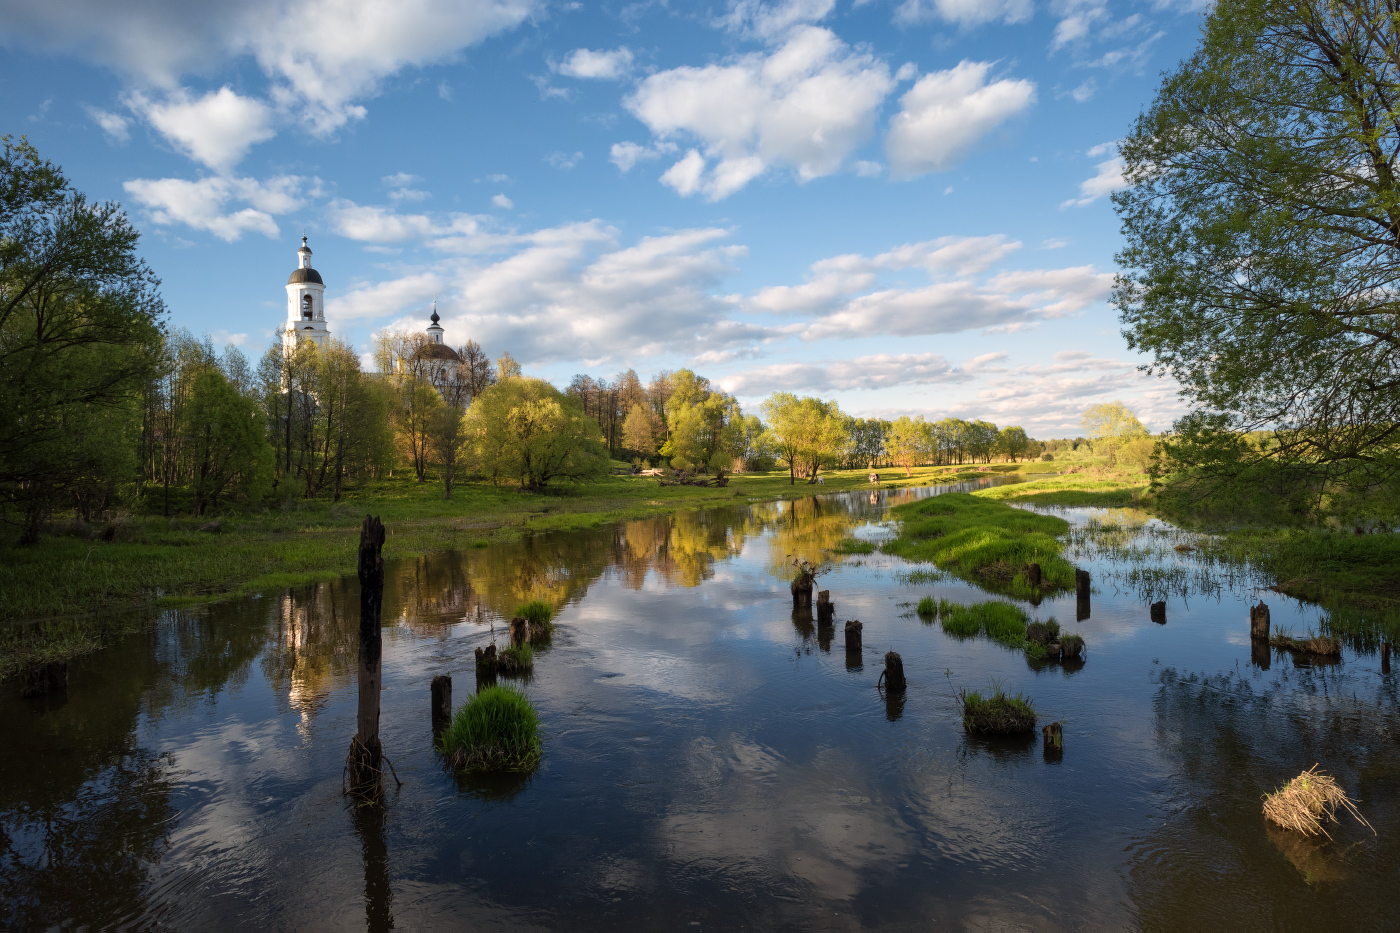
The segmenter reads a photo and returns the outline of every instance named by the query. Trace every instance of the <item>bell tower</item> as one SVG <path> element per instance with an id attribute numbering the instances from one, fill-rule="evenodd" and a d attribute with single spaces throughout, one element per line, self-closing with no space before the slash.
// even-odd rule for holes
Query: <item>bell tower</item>
<path id="1" fill-rule="evenodd" d="M 330 334 L 325 320 L 324 301 L 325 287 L 321 276 L 311 265 L 312 252 L 307 244 L 307 237 L 303 235 L 301 247 L 298 251 L 298 267 L 290 274 L 286 287 L 288 298 L 288 318 L 282 332 L 285 351 L 292 352 L 300 340 L 311 340 L 321 347 Z"/>

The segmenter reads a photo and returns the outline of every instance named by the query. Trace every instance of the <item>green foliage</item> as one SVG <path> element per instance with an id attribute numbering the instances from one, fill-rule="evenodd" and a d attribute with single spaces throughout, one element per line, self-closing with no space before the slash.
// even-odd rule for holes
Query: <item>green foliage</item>
<path id="1" fill-rule="evenodd" d="M 917 605 L 916 610 L 917 614 L 926 621 L 931 621 L 937 617 L 938 611 L 938 606 L 932 596 L 927 596 L 922 598 Z"/>
<path id="2" fill-rule="evenodd" d="M 494 771 L 529 772 L 537 766 L 542 756 L 539 717 L 534 706 L 522 691 L 508 684 L 481 688 L 455 715 L 441 736 L 438 749 L 453 770 L 460 772 Z"/>
<path id="3" fill-rule="evenodd" d="M 516 377 L 502 379 L 476 399 L 469 412 L 463 456 L 494 481 L 511 480 L 530 490 L 542 489 L 551 482 L 582 483 L 598 481 L 608 470 L 609 459 L 597 423 L 585 415 L 579 400 L 564 394 L 544 380 Z"/>
<path id="4" fill-rule="evenodd" d="M 813 397 L 798 397 L 790 393 L 778 392 L 766 399 L 762 408 L 769 427 L 769 441 L 778 458 L 788 466 L 790 483 L 800 474 L 812 482 L 823 465 L 834 463 L 847 443 L 847 420 L 834 400 L 825 402 Z"/>
<path id="5" fill-rule="evenodd" d="M 208 507 L 217 507 L 222 496 L 246 501 L 261 494 L 270 484 L 272 473 L 272 451 L 263 427 L 261 413 L 253 402 L 239 394 L 219 370 L 210 368 L 195 376 L 182 430 L 186 436 L 192 464 L 192 485 L 195 515 L 203 515 Z"/>
<path id="6" fill-rule="evenodd" d="M 965 605 L 942 601 L 939 605 L 939 619 L 944 631 L 956 637 L 967 638 L 983 635 L 1010 648 L 1022 648 L 1026 645 L 1028 615 L 1017 606 L 997 600 L 992 600 L 970 605 Z"/>
<path id="7" fill-rule="evenodd" d="M 1026 599 L 1034 594 L 1021 568 L 1034 561 L 1042 566 L 1042 592 L 1068 589 L 1074 586 L 1074 568 L 1061 556 L 1062 544 L 1056 538 L 1070 528 L 1063 519 L 1019 509 L 968 494 L 950 493 L 895 507 L 890 511 L 900 522 L 900 535 L 881 549 L 909 560 L 929 561 L 944 570 L 987 589 Z"/>
<path id="8" fill-rule="evenodd" d="M 1120 480 L 1095 480 L 1082 475 L 1071 478 L 1060 478 L 992 487 L 976 490 L 972 495 L 988 499 L 1031 503 L 1036 505 L 1069 507 L 1078 506 L 1111 507 L 1136 505 L 1147 489 L 1146 485 L 1128 483 Z"/>
<path id="9" fill-rule="evenodd" d="M 838 542 L 831 550 L 836 553 L 866 555 L 874 553 L 876 546 L 872 541 L 851 537 L 847 537 Z"/>
<path id="10" fill-rule="evenodd" d="M 516 610 L 516 616 L 526 618 L 532 626 L 550 624 L 554 614 L 554 610 L 549 604 L 539 600 L 535 600 L 520 605 Z"/>
<path id="11" fill-rule="evenodd" d="M 1265 460 L 1286 464 L 1296 479 L 1317 482 L 1320 494 L 1332 486 L 1366 488 L 1400 471 L 1400 383 L 1392 378 L 1400 345 L 1395 292 L 1400 253 L 1394 232 L 1400 212 L 1400 122 L 1393 119 L 1400 75 L 1394 50 L 1400 43 L 1400 21 L 1384 3 L 1294 4 L 1247 0 L 1220 0 L 1206 17 L 1196 53 L 1165 77 L 1156 98 L 1121 145 L 1128 187 L 1114 196 L 1126 241 L 1114 294 L 1130 346 L 1153 357 L 1153 372 L 1171 375 L 1195 410 L 1177 425 L 1164 472 L 1199 469 L 1206 475 L 1246 478 Z M 1268 444 L 1253 444 L 1246 435 L 1260 428 L 1271 432 Z"/>
<path id="12" fill-rule="evenodd" d="M 499 659 L 502 670 L 507 673 L 513 673 L 532 670 L 534 662 L 534 654 L 531 645 L 527 643 L 517 646 L 506 647 L 499 652 Z"/>
<path id="13" fill-rule="evenodd" d="M 1036 712 L 1032 701 L 1023 694 L 1010 695 L 1005 692 L 1001 685 L 997 684 L 986 698 L 978 691 L 960 690 L 959 697 L 963 705 L 963 723 L 969 732 L 984 734 L 1022 734 L 1032 732 L 1036 722 Z"/>

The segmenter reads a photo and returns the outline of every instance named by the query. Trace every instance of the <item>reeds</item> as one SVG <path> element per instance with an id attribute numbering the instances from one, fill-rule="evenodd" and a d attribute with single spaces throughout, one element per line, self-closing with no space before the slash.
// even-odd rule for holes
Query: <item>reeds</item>
<path id="1" fill-rule="evenodd" d="M 496 668 L 500 673 L 511 674 L 532 670 L 534 660 L 532 647 L 528 643 L 517 646 L 507 647 L 499 652 L 496 663 Z"/>
<path id="2" fill-rule="evenodd" d="M 959 690 L 959 698 L 963 705 L 963 722 L 968 731 L 983 734 L 1020 734 L 1033 732 L 1036 720 L 1036 715 L 1033 702 L 1022 694 L 1008 695 L 999 684 L 995 684 L 989 696 L 983 697 L 979 691 Z"/>
<path id="3" fill-rule="evenodd" d="M 846 537 L 841 540 L 831 549 L 834 553 L 864 555 L 872 554 L 876 549 L 876 544 L 872 541 L 850 537 Z"/>
<path id="4" fill-rule="evenodd" d="M 1282 827 L 1308 835 L 1328 835 L 1323 825 L 1323 820 L 1335 821 L 1338 807 L 1343 808 L 1368 828 L 1374 829 L 1361 814 L 1353 802 L 1332 776 L 1318 771 L 1316 764 L 1283 787 L 1264 797 L 1263 810 L 1266 819 Z"/>
<path id="5" fill-rule="evenodd" d="M 440 737 L 438 749 L 453 770 L 460 772 L 489 771 L 529 772 L 538 764 L 542 756 L 538 712 L 523 692 L 512 686 L 501 685 L 481 688 L 455 715 Z"/>
<path id="6" fill-rule="evenodd" d="M 1293 638 L 1290 633 L 1280 632 L 1271 637 L 1269 644 L 1273 647 L 1321 657 L 1341 657 L 1341 644 L 1340 639 L 1309 633 L 1307 638 Z"/>

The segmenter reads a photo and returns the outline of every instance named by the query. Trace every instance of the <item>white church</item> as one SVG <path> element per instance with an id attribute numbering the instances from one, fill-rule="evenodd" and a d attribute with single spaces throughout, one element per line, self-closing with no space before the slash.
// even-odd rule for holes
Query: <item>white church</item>
<path id="1" fill-rule="evenodd" d="M 286 286 L 288 301 L 288 319 L 281 331 L 284 352 L 292 353 L 300 340 L 310 340 L 322 347 L 330 333 L 326 322 L 324 301 L 325 285 L 320 273 L 311 266 L 312 251 L 307 244 L 307 237 L 303 235 L 301 247 L 297 250 L 298 264 L 289 277 Z M 444 333 L 434 301 L 430 324 L 425 330 L 431 342 L 419 352 L 433 364 L 432 381 L 436 384 L 442 380 L 449 365 L 460 361 L 459 354 L 444 342 Z"/>

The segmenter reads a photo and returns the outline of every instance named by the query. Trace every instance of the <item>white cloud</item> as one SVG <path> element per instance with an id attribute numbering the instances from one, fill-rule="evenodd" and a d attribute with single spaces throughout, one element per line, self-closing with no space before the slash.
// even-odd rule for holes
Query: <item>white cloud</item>
<path id="1" fill-rule="evenodd" d="M 128 104 L 181 151 L 217 171 L 229 171 L 240 161 L 252 146 L 275 135 L 273 109 L 262 101 L 240 95 L 227 86 L 196 99 L 183 90 L 177 90 L 158 103 L 137 92 L 128 98 Z"/>
<path id="2" fill-rule="evenodd" d="M 566 170 L 573 168 L 577 163 L 583 159 L 584 155 L 581 151 L 577 151 L 571 154 L 560 151 L 556 151 L 547 156 L 545 160 L 548 164 L 557 169 Z"/>
<path id="3" fill-rule="evenodd" d="M 422 305 L 433 297 L 445 284 L 439 276 L 431 272 L 421 272 L 384 282 L 355 286 L 345 293 L 328 298 L 327 317 L 334 321 L 383 319 Z"/>
<path id="4" fill-rule="evenodd" d="M 405 187 L 424 180 L 422 177 L 409 173 L 403 172 L 399 172 L 391 175 L 384 176 L 381 180 L 386 187 L 393 188 Z"/>
<path id="5" fill-rule="evenodd" d="M 1061 208 L 1085 206 L 1113 192 L 1126 187 L 1126 182 L 1124 178 L 1125 162 L 1122 157 L 1116 156 L 1097 164 L 1097 173 L 1079 184 L 1080 197 L 1068 199 L 1061 204 Z"/>
<path id="6" fill-rule="evenodd" d="M 662 177 L 681 194 L 703 193 L 710 201 L 725 198 L 774 166 L 791 167 L 803 181 L 837 172 L 851 152 L 872 134 L 877 110 L 896 84 L 885 64 L 868 53 L 853 51 L 827 29 L 801 25 L 793 29 L 783 44 L 768 53 L 753 53 L 703 67 L 680 67 L 648 76 L 625 104 L 659 139 L 692 138 L 701 143 Z"/>
<path id="7" fill-rule="evenodd" d="M 759 0 L 731 0 L 729 12 L 719 21 L 720 25 L 733 31 L 766 39 L 771 39 L 784 35 L 794 26 L 804 23 L 814 23 L 826 18 L 834 8 L 836 0 L 789 0 L 777 3 L 764 3 Z"/>
<path id="8" fill-rule="evenodd" d="M 185 73 L 206 71 L 214 64 L 251 56 L 273 83 L 273 97 L 283 108 L 292 109 L 317 133 L 327 133 L 366 112 L 353 101 L 376 94 L 380 80 L 405 68 L 447 60 L 463 49 L 515 27 L 541 7 L 537 0 L 409 0 L 392 4 L 369 0 L 248 0 L 240 3 L 198 4 L 161 0 L 137 4 L 119 4 L 101 0 L 47 0 L 41 3 L 9 3 L 0 22 L 0 42 L 33 44 L 115 68 L 149 84 L 174 90 Z"/>
<path id="9" fill-rule="evenodd" d="M 226 241 L 237 241 L 244 233 L 255 232 L 276 238 L 279 231 L 273 215 L 289 212 L 301 206 L 307 197 L 319 197 L 319 181 L 296 176 L 280 176 L 263 182 L 248 178 L 209 177 L 194 181 L 174 178 L 156 179 L 134 179 L 124 183 L 124 188 L 131 197 L 148 210 L 152 222 L 162 226 L 181 224 L 210 233 Z M 231 203 L 240 201 L 250 205 L 240 210 L 230 210 Z"/>
<path id="10" fill-rule="evenodd" d="M 468 214 L 451 214 L 437 220 L 425 214 L 400 214 L 384 208 L 370 205 L 360 205 L 346 199 L 338 199 L 330 204 L 326 216 L 336 233 L 354 240 L 382 244 L 415 239 L 437 241 L 447 238 L 474 237 L 484 233 L 479 218 Z"/>
<path id="11" fill-rule="evenodd" d="M 625 76 L 631 69 L 633 62 L 633 53 L 624 46 L 611 51 L 595 51 L 584 48 L 576 49 L 561 63 L 557 66 L 557 71 L 565 76 L 581 79 L 616 80 Z"/>
<path id="12" fill-rule="evenodd" d="M 1095 79 L 1091 77 L 1079 85 L 1070 92 L 1071 97 L 1078 103 L 1084 103 L 1091 99 L 1097 91 L 1097 83 Z"/>
<path id="13" fill-rule="evenodd" d="M 612 145 L 610 152 L 610 161 L 618 167 L 621 172 L 625 173 L 631 170 L 638 162 L 660 158 L 664 154 L 674 153 L 678 147 L 673 143 L 661 141 L 652 146 L 645 146 L 634 142 L 626 141 Z"/>
<path id="14" fill-rule="evenodd" d="M 510 210 L 514 208 L 513 201 L 503 193 L 495 195 L 492 199 L 492 204 L 499 208 Z"/>
<path id="15" fill-rule="evenodd" d="M 1050 270 L 1027 270 L 1003 272 L 991 279 L 987 284 L 993 290 L 1006 295 L 1016 295 L 1035 304 L 1043 317 L 1057 317 L 1081 310 L 1095 302 L 1106 300 L 1112 290 L 1113 274 L 1095 272 L 1091 265 Z"/>
<path id="16" fill-rule="evenodd" d="M 720 380 L 722 387 L 730 393 L 745 397 L 765 396 L 775 391 L 805 391 L 854 390 L 940 383 L 958 383 L 970 381 L 973 376 L 952 365 L 940 354 L 928 353 L 868 355 L 851 359 L 835 359 L 773 364 L 744 371 Z"/>
<path id="17" fill-rule="evenodd" d="M 391 189 L 387 195 L 393 200 L 415 202 L 425 200 L 431 196 L 429 192 L 411 187 L 414 183 L 423 181 L 422 177 L 404 172 L 399 172 L 392 175 L 384 176 L 381 180 L 384 185 Z"/>
<path id="18" fill-rule="evenodd" d="M 1003 79 L 988 83 L 988 75 L 993 63 L 964 61 L 952 69 L 925 75 L 903 96 L 901 112 L 893 118 L 886 143 L 893 178 L 910 178 L 929 172 L 950 169 L 975 143 L 1007 120 L 1029 108 L 1035 101 L 1035 84 L 1026 80 Z"/>
<path id="19" fill-rule="evenodd" d="M 104 132 L 112 140 L 118 142 L 126 142 L 129 138 L 129 120 L 121 115 L 91 106 L 86 106 L 85 109 L 89 116 Z"/>
<path id="20" fill-rule="evenodd" d="M 1033 12 L 1032 0 L 904 0 L 896 9 L 895 22 L 906 25 L 937 19 L 967 28 L 999 20 L 1008 24 L 1022 23 L 1029 20 Z"/>

